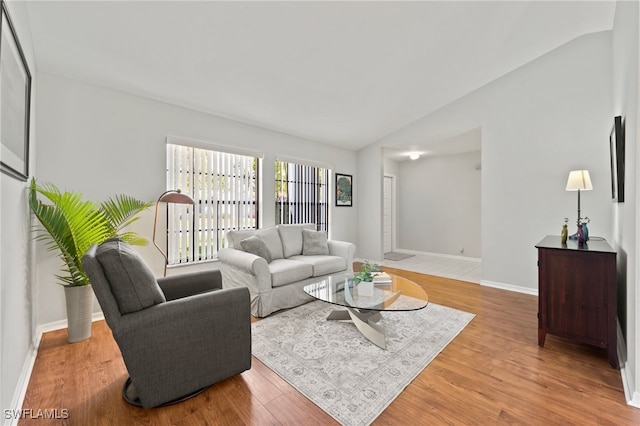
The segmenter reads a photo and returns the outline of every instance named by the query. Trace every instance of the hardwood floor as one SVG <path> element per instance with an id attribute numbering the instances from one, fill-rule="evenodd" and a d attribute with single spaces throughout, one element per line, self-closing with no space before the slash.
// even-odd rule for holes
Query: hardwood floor
<path id="1" fill-rule="evenodd" d="M 640 425 L 640 410 L 628 406 L 625 401 L 619 371 L 610 367 L 604 350 L 570 342 L 548 335 L 544 349 L 537 346 L 537 297 L 484 287 L 465 282 L 385 268 L 389 272 L 404 276 L 424 286 L 432 302 L 477 314 L 472 321 L 373 423 L 379 425 L 431 424 L 591 424 Z M 68 409 L 69 419 L 45 420 L 22 419 L 20 425 L 70 424 L 75 425 L 317 425 L 337 423 L 254 357 L 251 370 L 217 384 L 196 397 L 176 405 L 154 409 L 142 409 L 126 404 L 120 393 L 127 374 L 118 349 L 104 320 L 93 324 L 93 337 L 87 341 L 73 344 L 66 343 L 66 330 L 47 333 L 43 336 L 23 406 L 27 409 Z"/>

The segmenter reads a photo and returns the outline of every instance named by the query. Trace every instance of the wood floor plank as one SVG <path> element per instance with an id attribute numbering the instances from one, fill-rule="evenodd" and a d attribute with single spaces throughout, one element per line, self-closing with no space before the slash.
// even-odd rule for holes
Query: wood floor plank
<path id="1" fill-rule="evenodd" d="M 471 283 L 387 268 L 383 269 L 404 276 L 423 286 L 428 292 L 431 302 L 473 313 L 475 318 L 423 371 L 375 421 L 373 425 L 438 424 L 585 424 L 640 425 L 640 410 L 628 406 L 625 402 L 620 372 L 610 367 L 604 350 L 548 335 L 544 349 L 537 346 L 537 297 L 486 287 Z M 68 409 L 69 419 L 21 419 L 19 425 L 303 425 L 338 424 L 333 419 L 257 359 L 253 357 L 251 370 L 216 384 L 201 394 L 180 404 L 154 409 L 143 409 L 129 405 L 120 396 L 127 373 L 119 351 L 104 320 L 94 323 L 92 339 L 71 345 L 66 342 L 66 330 L 44 333 L 23 405 L 24 409 Z"/>
<path id="2" fill-rule="evenodd" d="M 316 425 L 339 425 L 336 421 L 300 393 L 296 392 L 289 392 L 286 394 L 282 395 L 269 403 L 267 407 L 271 413 L 275 416 L 282 425 L 290 425 L 295 426 L 304 424 L 309 426 Z"/>

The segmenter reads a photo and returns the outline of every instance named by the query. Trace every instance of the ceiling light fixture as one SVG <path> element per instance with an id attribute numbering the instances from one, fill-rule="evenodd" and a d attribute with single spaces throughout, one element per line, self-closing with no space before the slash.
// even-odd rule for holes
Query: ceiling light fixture
<path id="1" fill-rule="evenodd" d="M 420 154 L 416 153 L 411 153 L 410 152 L 409 157 L 412 160 L 416 160 L 420 158 Z"/>

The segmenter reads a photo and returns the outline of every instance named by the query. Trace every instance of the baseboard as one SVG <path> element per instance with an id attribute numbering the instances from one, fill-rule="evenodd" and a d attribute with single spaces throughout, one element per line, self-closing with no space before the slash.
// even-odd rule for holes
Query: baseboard
<path id="1" fill-rule="evenodd" d="M 394 252 L 417 255 L 423 255 L 439 257 L 446 258 L 456 259 L 468 261 L 481 262 L 481 258 L 470 257 L 457 255 L 453 255 L 440 253 L 428 252 L 420 251 L 405 249 L 395 249 Z"/>
<path id="2" fill-rule="evenodd" d="M 525 287 L 502 283 L 486 280 L 481 280 L 480 283 L 483 286 L 515 292 L 531 295 L 538 296 L 538 288 L 533 288 Z"/>
<path id="3" fill-rule="evenodd" d="M 640 408 L 640 393 L 634 390 L 635 388 L 634 379 L 630 370 L 626 368 L 627 362 L 626 356 L 627 352 L 626 345 L 619 321 L 616 321 L 617 325 L 617 352 L 620 368 L 620 372 L 624 391 L 625 399 L 628 405 L 638 408 Z"/>
<path id="4" fill-rule="evenodd" d="M 68 324 L 66 319 L 61 320 L 44 324 L 38 326 L 36 330 L 36 335 L 40 336 L 44 333 L 58 330 L 67 328 Z M 104 319 L 104 314 L 101 312 L 94 312 L 92 315 L 92 322 L 98 321 Z"/>
<path id="5" fill-rule="evenodd" d="M 17 384 L 11 404 L 12 410 L 4 410 L 3 414 L 5 419 L 4 426 L 17 425 L 20 418 L 20 410 L 22 407 L 30 379 L 37 355 L 40 339 L 36 339 L 37 347 L 33 344 L 31 345 L 24 362 Z"/>
<path id="6" fill-rule="evenodd" d="M 33 341 L 25 359 L 16 387 L 10 408 L 3 411 L 4 419 L 4 426 L 12 426 L 17 425 L 20 418 L 20 411 L 22 408 L 35 362 L 37 357 L 38 350 L 44 333 L 67 328 L 67 319 L 39 325 L 36 329 Z M 92 316 L 92 322 L 103 320 L 105 315 L 101 312 L 95 312 Z M 10 419 L 6 419 L 7 415 L 9 415 Z"/>

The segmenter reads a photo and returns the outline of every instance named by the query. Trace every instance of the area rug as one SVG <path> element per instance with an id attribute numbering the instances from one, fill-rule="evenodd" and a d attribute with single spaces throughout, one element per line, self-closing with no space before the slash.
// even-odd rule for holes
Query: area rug
<path id="1" fill-rule="evenodd" d="M 473 314 L 431 303 L 423 310 L 407 312 L 384 312 L 382 320 L 386 329 L 387 350 L 383 350 L 367 340 L 350 321 L 327 321 L 326 316 L 337 307 L 320 301 L 315 301 L 252 323 L 252 352 L 256 357 L 337 421 L 346 426 L 367 425 L 374 421 L 380 414 L 410 383 L 461 331 L 474 318 Z"/>
<path id="2" fill-rule="evenodd" d="M 388 253 L 384 253 L 384 258 L 385 260 L 398 261 L 406 259 L 414 256 L 415 255 L 402 253 L 394 252 L 386 252 Z"/>

